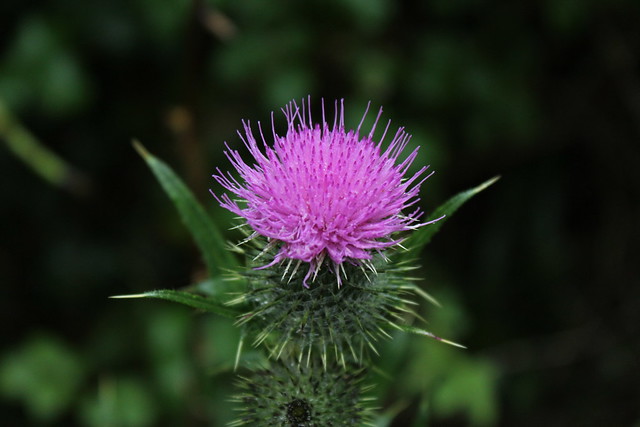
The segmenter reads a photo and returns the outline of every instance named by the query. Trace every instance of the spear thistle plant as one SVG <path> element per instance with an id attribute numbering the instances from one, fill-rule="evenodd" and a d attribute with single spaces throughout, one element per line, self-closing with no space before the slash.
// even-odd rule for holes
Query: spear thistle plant
<path id="1" fill-rule="evenodd" d="M 415 295 L 434 301 L 410 276 L 420 252 L 451 214 L 470 198 L 493 183 L 497 177 L 453 197 L 425 218 L 417 205 L 420 186 L 428 177 L 425 166 L 413 174 L 407 173 L 417 154 L 417 148 L 405 154 L 410 137 L 401 127 L 385 145 L 388 123 L 380 140 L 373 139 L 381 110 L 368 134 L 360 135 L 363 119 L 355 130 L 345 129 L 343 102 L 336 103 L 331 126 L 327 122 L 323 105 L 321 122 L 313 122 L 309 100 L 299 106 L 293 101 L 283 109 L 287 124 L 286 134 L 279 136 L 272 125 L 273 144 L 268 143 L 258 122 L 259 141 L 253 135 L 249 121 L 240 136 L 254 161 L 247 163 L 236 150 L 227 147 L 226 155 L 240 176 L 240 180 L 218 169 L 214 177 L 235 199 L 225 193 L 214 195 L 222 207 L 238 215 L 246 238 L 229 252 L 214 222 L 172 170 L 138 144 L 134 143 L 179 211 L 203 255 L 210 279 L 182 290 L 162 290 L 123 296 L 167 299 L 234 319 L 242 331 L 234 366 L 240 366 L 245 338 L 251 338 L 254 347 L 267 349 L 259 369 L 250 369 L 239 381 L 240 392 L 233 400 L 244 405 L 234 425 L 328 426 L 335 425 L 360 425 L 372 419 L 362 383 L 381 339 L 390 339 L 394 330 L 426 336 L 450 343 L 423 329 L 407 324 L 411 317 L 417 317 Z M 243 254 L 246 261 L 241 265 L 233 252 Z"/>

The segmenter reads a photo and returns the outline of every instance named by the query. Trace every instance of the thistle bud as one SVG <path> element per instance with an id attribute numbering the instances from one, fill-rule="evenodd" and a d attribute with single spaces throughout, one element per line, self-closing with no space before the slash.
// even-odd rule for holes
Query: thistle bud
<path id="1" fill-rule="evenodd" d="M 368 405 L 369 399 L 362 396 L 369 388 L 362 385 L 364 373 L 362 368 L 354 367 L 344 370 L 333 366 L 323 369 L 316 360 L 301 364 L 296 361 L 283 359 L 272 363 L 270 367 L 254 370 L 245 376 L 241 376 L 238 385 L 241 391 L 232 400 L 240 405 L 240 417 L 229 426 L 260 425 L 291 427 L 361 426 L 369 421 L 371 409 Z"/>

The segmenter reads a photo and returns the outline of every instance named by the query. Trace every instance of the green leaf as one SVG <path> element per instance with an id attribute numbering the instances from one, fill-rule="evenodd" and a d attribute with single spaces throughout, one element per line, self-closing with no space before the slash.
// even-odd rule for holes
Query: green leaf
<path id="1" fill-rule="evenodd" d="M 412 424 L 413 427 L 419 427 L 426 426 L 430 423 L 428 423 L 430 411 L 429 398 L 426 394 L 423 394 L 418 407 L 418 410 Z"/>
<path id="2" fill-rule="evenodd" d="M 211 278 L 192 284 L 181 289 L 182 291 L 204 295 L 209 298 L 217 301 L 223 305 L 229 297 L 229 293 L 225 291 L 228 286 L 225 279 L 221 277 L 214 277 L 216 278 Z"/>
<path id="3" fill-rule="evenodd" d="M 201 252 L 210 275 L 214 278 L 220 276 L 224 269 L 234 269 L 239 265 L 234 257 L 225 247 L 225 242 L 221 234 L 209 216 L 180 178 L 175 174 L 169 166 L 151 154 L 138 142 L 134 140 L 133 145 L 146 162 L 178 210 L 183 221 L 188 228 Z"/>
<path id="4" fill-rule="evenodd" d="M 372 424 L 373 427 L 389 427 L 397 416 L 400 413 L 407 408 L 408 404 L 407 402 L 401 401 L 400 402 L 396 402 L 382 413 L 378 414 L 376 418 Z"/>
<path id="5" fill-rule="evenodd" d="M 471 426 L 488 426 L 495 425 L 498 414 L 496 389 L 498 376 L 498 371 L 492 363 L 479 358 L 467 360 L 460 364 L 445 377 L 439 387 L 428 392 L 433 402 L 433 412 L 439 418 L 451 417 L 455 414 L 465 413 L 467 419 L 467 424 Z"/>
<path id="6" fill-rule="evenodd" d="M 0 360 L 0 397 L 4 399 L 13 399 L 21 402 L 25 406 L 25 411 L 34 420 L 39 421 L 36 425 L 47 424 L 62 416 L 73 403 L 77 397 L 85 376 L 85 370 L 81 358 L 72 349 L 55 337 L 47 335 L 35 335 L 17 348 L 2 356 Z"/>
<path id="7" fill-rule="evenodd" d="M 208 299 L 208 300 L 221 306 L 227 307 L 230 300 L 235 298 L 238 294 L 229 292 L 230 286 L 226 278 L 216 277 L 216 278 L 204 280 L 179 289 L 180 291 L 193 294 L 201 295 Z M 233 307 L 234 311 L 243 313 L 249 308 L 244 304 L 234 304 Z M 239 280 L 236 276 L 233 280 Z"/>
<path id="8" fill-rule="evenodd" d="M 471 198 L 497 181 L 501 176 L 496 176 L 475 187 L 457 194 L 438 207 L 428 217 L 425 222 L 435 221 L 439 218 L 439 220 L 429 225 L 422 227 L 411 235 L 403 244 L 409 251 L 401 253 L 401 257 L 405 259 L 417 257 L 421 251 L 431 240 L 450 216 L 461 206 Z"/>
<path id="9" fill-rule="evenodd" d="M 412 333 L 418 335 L 425 336 L 450 345 L 461 348 L 466 349 L 466 347 L 460 344 L 441 338 L 430 332 L 423 329 L 411 326 L 405 325 L 399 325 L 398 328 L 405 332 Z"/>
<path id="10" fill-rule="evenodd" d="M 135 427 L 144 427 L 157 425 L 158 404 L 154 399 L 154 392 L 140 378 L 130 377 L 122 377 L 102 376 L 99 380 L 99 392 L 94 394 L 86 393 L 79 409 L 79 415 L 86 427 L 124 426 Z"/>
<path id="11" fill-rule="evenodd" d="M 111 298 L 125 299 L 126 298 L 151 298 L 162 299 L 183 304 L 195 308 L 218 314 L 230 318 L 234 318 L 241 314 L 234 309 L 225 306 L 221 303 L 213 299 L 187 292 L 172 290 L 156 290 L 138 294 L 112 296 Z"/>

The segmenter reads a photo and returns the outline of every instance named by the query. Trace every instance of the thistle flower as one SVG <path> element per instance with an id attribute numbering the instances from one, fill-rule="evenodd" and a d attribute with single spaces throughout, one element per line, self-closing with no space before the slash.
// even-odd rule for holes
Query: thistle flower
<path id="1" fill-rule="evenodd" d="M 308 280 L 312 275 L 314 280 L 326 258 L 332 268 L 340 287 L 345 263 L 370 266 L 373 254 L 402 242 L 395 234 L 424 225 L 418 222 L 422 213 L 418 207 L 406 215 L 402 211 L 416 204 L 420 185 L 428 176 L 419 181 L 428 167 L 423 167 L 411 177 L 405 178 L 407 170 L 417 155 L 417 148 L 401 161 L 400 156 L 411 138 L 401 127 L 387 146 L 383 148 L 383 141 L 389 127 L 388 123 L 380 140 L 376 143 L 372 137 L 382 112 L 381 108 L 368 135 L 361 135 L 360 130 L 368 109 L 356 130 L 345 130 L 343 102 L 336 102 L 333 125 L 327 124 L 323 103 L 321 123 L 314 123 L 311 116 L 310 105 L 303 100 L 301 109 L 294 101 L 282 109 L 287 121 L 287 132 L 283 137 L 276 133 L 272 115 L 273 147 L 267 144 L 259 122 L 258 127 L 264 151 L 260 149 L 249 122 L 244 122 L 244 136 L 237 132 L 256 162 L 251 166 L 243 160 L 238 151 L 227 148 L 226 155 L 245 183 L 240 183 L 229 173 L 225 174 L 218 169 L 214 177 L 223 187 L 243 201 L 240 205 L 226 194 L 216 198 L 221 206 L 243 218 L 254 231 L 250 237 L 263 236 L 268 238 L 267 252 L 274 247 L 278 249 L 270 263 L 261 267 L 265 269 L 288 259 L 287 271 L 294 261 L 293 276 L 302 262 L 310 264 L 302 284 L 307 287 Z"/>

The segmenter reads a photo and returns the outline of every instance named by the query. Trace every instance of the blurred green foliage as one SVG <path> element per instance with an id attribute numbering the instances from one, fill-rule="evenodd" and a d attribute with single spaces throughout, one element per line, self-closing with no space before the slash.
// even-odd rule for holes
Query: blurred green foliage
<path id="1" fill-rule="evenodd" d="M 50 421 L 61 415 L 70 405 L 73 400 L 78 398 L 79 387 L 83 377 L 84 371 L 80 357 L 56 338 L 44 335 L 37 335 L 32 337 L 20 347 L 4 355 L 0 371 L 0 393 L 9 398 L 23 401 L 30 414 L 35 420 L 44 421 Z"/>
<path id="2" fill-rule="evenodd" d="M 62 193 L 33 174 L 0 137 L 1 194 L 0 294 L 0 389 L 3 424 L 85 426 L 223 425 L 234 417 L 228 402 L 238 332 L 226 321 L 161 301 L 115 301 L 107 296 L 186 286 L 206 278 L 204 265 L 177 214 L 130 145 L 135 136 L 177 170 L 198 199 L 204 201 L 220 230 L 232 222 L 207 193 L 214 167 L 228 168 L 222 141 L 241 148 L 236 132 L 242 118 L 268 123 L 269 113 L 293 98 L 346 99 L 348 125 L 357 126 L 367 101 L 386 107 L 383 119 L 407 128 L 422 149 L 417 163 L 428 163 L 438 172 L 423 185 L 422 202 L 428 212 L 451 195 L 499 173 L 504 178 L 453 218 L 429 247 L 422 260 L 425 288 L 443 303 L 443 308 L 424 307 L 430 330 L 469 346 L 462 351 L 400 334 L 386 346 L 372 381 L 388 425 L 632 425 L 638 422 L 639 289 L 640 205 L 639 145 L 640 41 L 637 35 L 640 5 L 632 0 L 515 2 L 464 0 L 341 0 L 296 2 L 292 0 L 96 1 L 85 3 L 63 0 L 54 2 L 6 1 L 0 4 L 0 99 L 42 147 L 86 172 L 92 185 L 84 192 Z M 234 241 L 240 236 L 229 230 L 224 237 Z"/>
<path id="3" fill-rule="evenodd" d="M 89 426 L 124 426 L 141 427 L 155 425 L 158 410 L 151 401 L 150 393 L 142 384 L 141 379 L 122 377 L 103 380 L 99 387 L 99 396 L 86 396 L 83 400 L 79 417 L 83 424 Z"/>
<path id="4" fill-rule="evenodd" d="M 48 116 L 68 115 L 85 107 L 91 95 L 89 77 L 78 61 L 77 54 L 64 42 L 62 34 L 46 18 L 36 15 L 26 16 L 16 30 L 15 39 L 5 54 L 0 65 L 3 71 L 0 81 L 0 92 L 9 104 L 19 109 L 31 107 L 39 109 Z"/>

